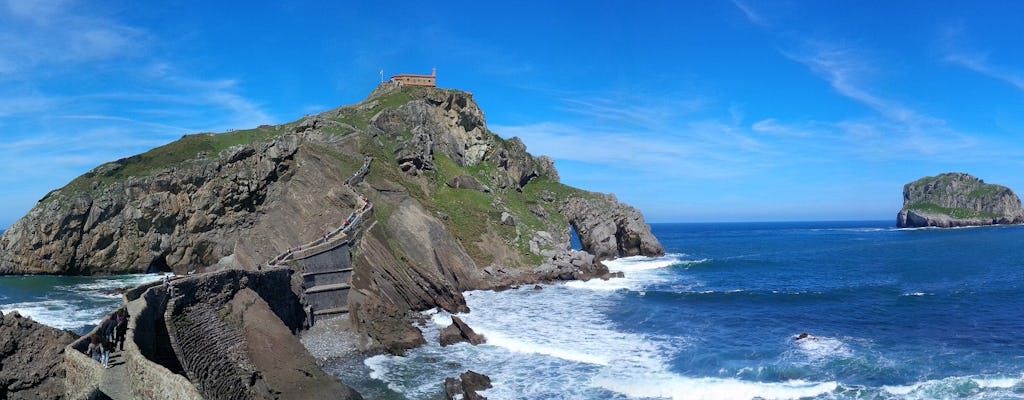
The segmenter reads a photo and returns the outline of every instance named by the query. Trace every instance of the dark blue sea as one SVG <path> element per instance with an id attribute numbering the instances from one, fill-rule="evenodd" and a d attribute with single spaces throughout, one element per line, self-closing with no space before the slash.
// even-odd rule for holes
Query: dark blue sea
<path id="1" fill-rule="evenodd" d="M 374 356 L 364 360 L 341 357 L 325 360 L 328 369 L 372 399 L 441 399 L 443 380 L 469 369 L 489 375 L 495 387 L 481 393 L 493 399 L 1024 399 L 1024 226 L 949 229 L 896 230 L 891 221 L 866 222 L 655 224 L 651 226 L 670 254 L 660 258 L 628 258 L 608 262 L 610 269 L 624 272 L 626 278 L 548 285 L 539 291 L 529 287 L 501 292 L 476 291 L 465 294 L 472 311 L 459 316 L 488 339 L 485 345 L 438 346 L 438 330 L 450 323 L 450 314 L 434 311 L 425 313 L 427 322 L 421 327 L 430 343 L 403 356 Z M 55 326 L 82 331 L 120 301 L 108 290 L 159 277 L 143 275 L 113 278 L 0 277 L 0 310 L 14 309 Z M 810 338 L 793 340 L 806 331 Z"/>
<path id="2" fill-rule="evenodd" d="M 608 262 L 611 269 L 625 272 L 625 278 L 606 281 L 576 282 L 500 292 L 471 292 L 466 295 L 472 311 L 460 316 L 488 339 L 487 345 L 439 347 L 436 343 L 439 328 L 450 323 L 450 315 L 434 311 L 424 329 L 430 344 L 403 357 L 379 356 L 365 360 L 374 382 L 381 382 L 380 397 L 439 398 L 442 378 L 470 369 L 490 375 L 495 387 L 481 394 L 493 399 L 1012 399 L 1024 397 L 1024 227 L 901 230 L 886 222 L 656 224 L 651 227 L 669 253 L 665 258 L 629 258 Z M 793 339 L 806 331 L 807 339 Z"/>

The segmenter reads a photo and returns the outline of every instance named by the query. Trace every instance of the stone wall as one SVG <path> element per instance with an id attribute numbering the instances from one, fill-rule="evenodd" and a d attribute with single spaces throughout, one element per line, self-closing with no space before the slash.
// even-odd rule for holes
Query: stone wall
<path id="1" fill-rule="evenodd" d="M 167 311 L 178 310 L 168 316 L 174 339 L 172 343 L 179 354 L 190 381 L 195 383 L 204 397 L 211 399 L 247 399 L 256 397 L 248 382 L 258 380 L 258 372 L 255 367 L 245 356 L 244 345 L 244 335 L 239 327 L 229 321 L 226 314 L 219 313 L 221 307 L 204 303 L 200 303 L 187 307 L 179 307 L 176 300 Z"/>
<path id="2" fill-rule="evenodd" d="M 245 335 L 239 321 L 229 313 L 226 306 L 240 290 L 250 289 L 266 302 L 272 313 L 292 331 L 301 329 L 305 320 L 305 314 L 298 296 L 292 289 L 292 271 L 287 269 L 275 269 L 269 271 L 257 272 L 233 270 L 203 276 L 198 279 L 187 278 L 174 282 L 174 298 L 168 305 L 164 317 L 172 346 L 175 350 L 189 379 L 206 399 L 241 399 L 258 398 L 269 391 L 261 376 L 261 371 L 251 361 L 246 351 Z"/>
<path id="3" fill-rule="evenodd" d="M 147 359 L 160 365 L 172 373 L 183 374 L 183 369 L 173 348 L 170 341 L 170 336 L 165 323 L 164 318 L 167 302 L 167 296 L 163 287 L 156 286 L 144 292 L 140 299 L 136 301 L 138 305 L 137 313 L 133 314 L 129 324 L 131 334 L 128 340 L 134 342 L 142 355 Z"/>
<path id="4" fill-rule="evenodd" d="M 142 293 L 126 293 L 125 299 L 136 298 L 129 303 L 128 308 L 131 317 L 123 355 L 125 359 L 128 385 L 134 398 L 154 400 L 170 400 L 174 399 L 193 400 L 203 399 L 201 395 L 185 376 L 181 375 L 181 366 L 173 352 L 163 320 L 164 311 L 166 307 L 166 293 L 158 282 L 147 287 Z"/>
<path id="5" fill-rule="evenodd" d="M 103 366 L 84 353 L 88 349 L 91 333 L 80 338 L 65 349 L 64 358 L 64 364 L 66 373 L 65 380 L 65 396 L 69 399 L 93 399 L 99 394 L 99 387 L 103 373 Z"/>

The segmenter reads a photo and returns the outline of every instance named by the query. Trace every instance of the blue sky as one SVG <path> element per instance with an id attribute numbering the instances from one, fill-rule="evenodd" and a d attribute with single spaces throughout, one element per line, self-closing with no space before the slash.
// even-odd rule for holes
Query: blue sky
<path id="1" fill-rule="evenodd" d="M 189 134 L 275 124 L 362 100 L 379 82 L 379 74 L 426 73 L 436 66 L 441 86 L 474 92 L 492 130 L 504 137 L 520 136 L 534 155 L 552 155 L 565 183 L 596 191 L 613 192 L 655 222 L 856 219 L 893 219 L 902 202 L 902 185 L 919 177 L 960 170 L 1024 192 L 1024 43 L 1020 26 L 1024 2 L 669 1 L 516 2 L 499 6 L 478 2 L 258 2 L 242 6 L 193 1 L 74 1 L 0 0 L 0 149 L 7 172 L 0 175 L 0 227 L 9 226 L 45 194 L 101 163 L 141 152 Z"/>

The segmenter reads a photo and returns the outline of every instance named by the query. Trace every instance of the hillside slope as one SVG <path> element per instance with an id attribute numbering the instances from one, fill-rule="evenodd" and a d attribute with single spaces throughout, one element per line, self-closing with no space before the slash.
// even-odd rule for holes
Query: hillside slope
<path id="1" fill-rule="evenodd" d="M 194 134 L 148 152 L 100 166 L 50 194 L 0 237 L 0 274 L 105 274 L 171 270 L 177 273 L 260 268 L 277 255 L 336 229 L 366 196 L 374 206 L 353 242 L 353 289 L 349 301 L 355 326 L 393 353 L 417 344 L 419 332 L 408 324 L 409 311 L 438 307 L 457 312 L 466 308 L 460 291 L 555 279 L 578 279 L 608 274 L 599 260 L 628 255 L 656 256 L 665 253 L 638 210 L 618 202 L 614 197 L 562 185 L 550 158 L 531 156 L 518 138 L 504 140 L 486 128 L 485 116 L 467 92 L 434 88 L 414 88 L 385 83 L 362 102 L 286 124 L 220 134 Z M 373 160 L 367 176 L 356 185 L 344 185 L 345 179 L 360 169 L 367 157 Z M 585 253 L 570 251 L 570 230 L 578 231 Z"/>
<path id="2" fill-rule="evenodd" d="M 1024 222 L 1024 211 L 1021 206 L 1021 200 L 1008 188 L 1000 185 L 988 184 L 977 178 L 964 173 L 946 173 L 931 177 L 926 177 L 904 185 L 904 205 L 897 217 L 897 226 L 902 227 L 925 227 L 929 226 L 942 227 L 972 226 L 1002 224 L 1015 224 Z"/>

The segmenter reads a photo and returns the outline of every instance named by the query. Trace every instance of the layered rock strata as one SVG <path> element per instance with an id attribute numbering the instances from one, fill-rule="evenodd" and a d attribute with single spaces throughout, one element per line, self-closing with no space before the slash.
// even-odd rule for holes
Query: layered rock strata
<path id="1" fill-rule="evenodd" d="M 78 338 L 74 333 L 49 327 L 22 316 L 15 311 L 5 315 L 0 312 L 0 399 L 58 399 L 63 397 L 64 393 L 63 379 L 65 375 L 63 360 L 63 348 Z"/>
<path id="2" fill-rule="evenodd" d="M 964 173 L 945 173 L 937 176 L 923 178 L 905 185 L 903 193 L 904 205 L 897 217 L 897 226 L 902 227 L 950 227 L 1024 223 L 1024 211 L 1019 197 L 1010 189 L 1000 185 L 988 184 L 977 178 Z"/>

